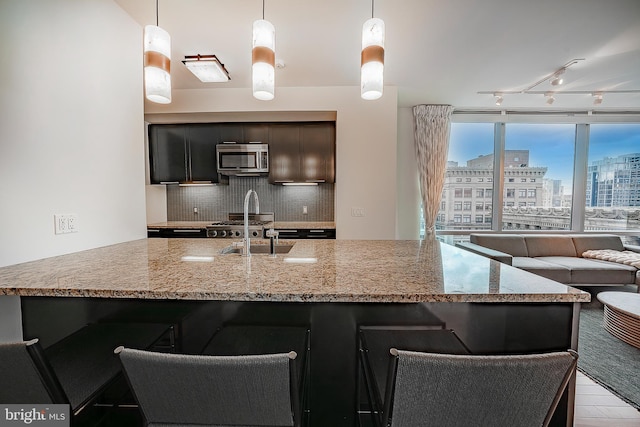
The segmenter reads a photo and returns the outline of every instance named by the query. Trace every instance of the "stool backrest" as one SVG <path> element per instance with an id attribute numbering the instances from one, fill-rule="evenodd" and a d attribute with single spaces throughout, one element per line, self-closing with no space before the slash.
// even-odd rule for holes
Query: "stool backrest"
<path id="1" fill-rule="evenodd" d="M 487 356 L 422 353 L 392 349 L 383 425 L 396 427 L 498 426 L 518 427 L 548 426 L 559 400 L 576 368 L 577 353 L 571 351 L 529 355 Z"/>
<path id="2" fill-rule="evenodd" d="M 294 426 L 294 413 L 297 407 L 294 373 L 292 361 L 297 353 L 245 356 L 209 356 L 160 353 L 119 348 L 115 350 L 119 356 L 129 383 L 147 423 L 152 424 L 200 424 L 218 426 Z"/>
<path id="3" fill-rule="evenodd" d="M 4 404 L 38 404 L 42 403 L 67 404 L 68 400 L 56 376 L 44 356 L 37 339 L 26 341 L 4 343 L 0 343 L 0 378 L 3 384 L 0 388 L 0 402 Z"/>

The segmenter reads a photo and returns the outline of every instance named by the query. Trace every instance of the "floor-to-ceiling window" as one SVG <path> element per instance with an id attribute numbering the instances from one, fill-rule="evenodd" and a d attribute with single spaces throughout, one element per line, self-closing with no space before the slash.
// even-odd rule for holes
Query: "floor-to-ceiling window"
<path id="1" fill-rule="evenodd" d="M 502 221 L 502 230 L 570 230 L 575 146 L 575 124 L 531 124 L 513 123 L 506 125 L 504 159 L 504 183 Z"/>
<path id="2" fill-rule="evenodd" d="M 492 220 L 494 129 L 493 123 L 453 123 L 451 127 L 448 161 L 444 186 L 436 226 L 438 230 L 491 230 Z"/>
<path id="3" fill-rule="evenodd" d="M 536 118 L 528 117 L 520 123 L 510 118 L 479 123 L 476 117 L 472 122 L 452 121 L 446 177 L 436 227 L 440 236 L 457 236 L 453 240 L 465 239 L 470 231 L 528 231 L 555 232 L 608 231 L 626 234 L 627 239 L 635 233 L 640 234 L 640 123 L 609 123 L 599 122 L 588 124 L 576 119 L 573 123 L 559 123 L 556 117 L 548 121 L 543 116 Z"/>
<path id="4" fill-rule="evenodd" d="M 592 124 L 590 130 L 588 164 L 586 184 L 584 229 L 588 231 L 595 230 L 640 230 L 640 124 Z"/>

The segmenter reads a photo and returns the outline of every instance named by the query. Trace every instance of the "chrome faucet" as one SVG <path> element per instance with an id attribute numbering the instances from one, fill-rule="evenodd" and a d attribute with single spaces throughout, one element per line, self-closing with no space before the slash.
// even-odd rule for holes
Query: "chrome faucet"
<path id="1" fill-rule="evenodd" d="M 259 214 L 259 201 L 257 193 L 251 188 L 246 194 L 244 202 L 244 224 L 243 245 L 243 249 L 242 256 L 251 256 L 250 249 L 249 224 L 248 215 L 248 207 L 251 194 L 253 193 L 255 201 L 255 214 Z"/>

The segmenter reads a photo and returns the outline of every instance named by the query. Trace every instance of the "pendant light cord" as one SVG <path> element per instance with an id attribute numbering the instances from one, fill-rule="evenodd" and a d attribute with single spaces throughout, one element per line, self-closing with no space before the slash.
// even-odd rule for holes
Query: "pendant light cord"
<path id="1" fill-rule="evenodd" d="M 262 17 L 263 21 L 264 20 L 265 12 L 265 0 L 263 0 Z"/>
<path id="2" fill-rule="evenodd" d="M 374 17 L 374 5 L 375 1 L 373 0 L 372 1 L 372 20 Z"/>
<path id="3" fill-rule="evenodd" d="M 156 0 L 156 26 L 159 26 L 159 19 L 158 17 L 159 13 L 159 9 L 158 4 L 159 0 Z"/>

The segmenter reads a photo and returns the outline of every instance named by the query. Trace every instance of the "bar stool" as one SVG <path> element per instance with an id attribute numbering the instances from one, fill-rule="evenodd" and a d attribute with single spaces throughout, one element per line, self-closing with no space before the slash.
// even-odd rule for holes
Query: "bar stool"
<path id="1" fill-rule="evenodd" d="M 68 403 L 75 418 L 86 413 L 88 408 L 94 405 L 103 392 L 110 386 L 121 372 L 119 364 L 112 355 L 113 347 L 122 344 L 139 348 L 149 348 L 168 334 L 168 325 L 142 324 L 103 324 L 98 323 L 88 325 L 47 348 L 43 350 L 36 339 L 21 342 L 0 344 L 0 376 L 5 384 L 0 390 L 0 403 Z"/>
<path id="2" fill-rule="evenodd" d="M 170 425 L 287 426 L 296 427 L 300 425 L 296 370 L 294 366 L 295 352 L 244 356 L 211 356 L 162 353 L 136 350 L 119 347 L 114 351 L 119 357 L 132 390 L 139 404 L 147 425 Z"/>
<path id="3" fill-rule="evenodd" d="M 310 412 L 309 403 L 309 391 L 310 365 L 311 354 L 310 349 L 310 328 L 305 326 L 256 325 L 249 324 L 226 324 L 216 331 L 202 352 L 203 355 L 220 356 L 252 355 L 286 353 L 293 351 L 297 354 L 294 365 L 297 381 L 297 389 L 301 394 L 299 398 L 301 405 L 301 423 L 306 424 Z"/>
<path id="4" fill-rule="evenodd" d="M 391 349 L 390 354 L 384 409 L 380 417 L 380 425 L 387 427 L 416 427 L 501 426 L 517 427 L 548 426 L 562 394 L 575 371 L 578 355 L 573 350 L 542 354 L 484 356 L 425 353 Z"/>
<path id="5" fill-rule="evenodd" d="M 390 348 L 399 348 L 415 351 L 456 354 L 470 354 L 469 350 L 452 329 L 444 329 L 442 325 L 361 325 L 358 329 L 358 351 L 359 355 L 358 384 L 358 412 L 362 415 L 369 414 L 375 425 L 380 426 L 380 416 L 383 412 L 383 407 L 386 396 L 386 385 Z M 363 408 L 363 397 L 366 397 L 366 402 L 369 406 Z"/>

